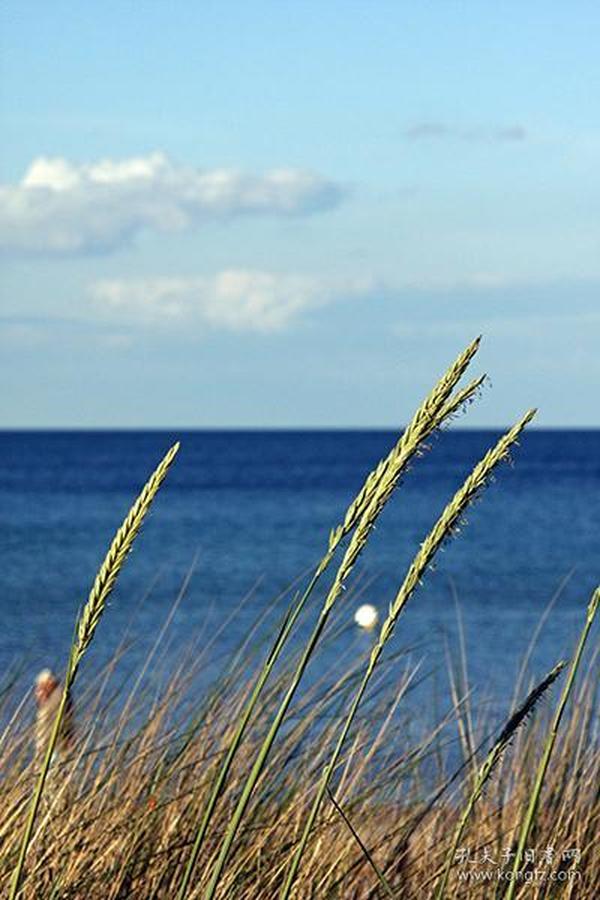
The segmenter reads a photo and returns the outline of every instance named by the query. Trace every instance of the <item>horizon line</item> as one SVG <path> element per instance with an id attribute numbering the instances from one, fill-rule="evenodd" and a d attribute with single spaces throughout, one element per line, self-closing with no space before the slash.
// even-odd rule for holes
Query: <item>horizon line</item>
<path id="1" fill-rule="evenodd" d="M 270 432 L 281 433 L 320 432 L 324 433 L 337 432 L 393 432 L 403 429 L 407 423 L 397 423 L 393 425 L 336 425 L 332 426 L 316 425 L 212 425 L 192 426 L 188 425 L 140 426 L 88 426 L 84 425 L 70 426 L 57 425 L 43 426 L 22 426 L 0 425 L 0 433 L 132 433 L 166 433 L 178 431 L 183 433 L 220 432 Z M 600 425 L 538 425 L 532 424 L 527 427 L 527 432 L 536 431 L 540 432 L 553 431 L 600 431 Z M 489 425 L 475 426 L 458 424 L 439 429 L 443 431 L 479 432 L 490 431 L 502 431 L 512 427 L 511 423 L 502 425 Z"/>

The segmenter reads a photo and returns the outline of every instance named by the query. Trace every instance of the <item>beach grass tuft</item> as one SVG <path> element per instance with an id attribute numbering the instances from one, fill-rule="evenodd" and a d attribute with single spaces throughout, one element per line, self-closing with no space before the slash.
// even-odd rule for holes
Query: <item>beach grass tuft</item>
<path id="1" fill-rule="evenodd" d="M 355 569 L 381 515 L 434 436 L 479 395 L 485 375 L 459 386 L 480 345 L 479 337 L 465 348 L 429 392 L 384 458 L 373 467 L 331 533 L 314 566 L 286 597 L 288 606 L 277 631 L 266 641 L 259 620 L 213 685 L 201 679 L 216 637 L 178 648 L 178 665 L 147 687 L 144 680 L 151 666 L 161 666 L 161 647 L 189 581 L 188 575 L 138 676 L 113 684 L 130 636 L 84 689 L 78 679 L 76 736 L 67 756 L 55 752 L 69 697 L 126 558 L 180 446 L 175 443 L 156 468 L 118 530 L 77 619 L 57 711 L 42 764 L 31 753 L 31 725 L 27 701 L 12 700 L 18 680 L 8 678 L 0 693 L 0 709 L 13 708 L 0 736 L 0 893 L 12 900 L 213 900 L 362 900 L 460 897 L 469 900 L 560 897 L 593 900 L 600 895 L 600 794 L 598 651 L 585 663 L 585 652 L 600 602 L 600 587 L 592 595 L 581 634 L 570 663 L 560 662 L 526 691 L 523 682 L 532 647 L 515 682 L 520 704 L 500 697 L 510 712 L 504 725 L 491 724 L 485 698 L 479 706 L 449 668 L 450 706 L 441 711 L 435 684 L 409 648 L 395 642 L 400 618 L 421 587 L 442 546 L 456 536 L 465 514 L 512 452 L 536 411 L 529 410 L 487 450 L 426 530 L 391 599 L 387 616 L 366 650 L 343 657 L 341 636 L 354 593 L 361 595 Z M 547 854 L 539 882 L 527 881 L 531 835 L 538 847 L 566 848 L 560 859 Z M 455 861 L 465 843 L 481 855 L 494 883 Z M 567 675 L 554 712 L 543 702 L 562 674 Z M 313 612 L 312 629 L 302 638 L 301 616 Z M 466 673 L 466 651 L 461 631 L 462 671 Z"/>

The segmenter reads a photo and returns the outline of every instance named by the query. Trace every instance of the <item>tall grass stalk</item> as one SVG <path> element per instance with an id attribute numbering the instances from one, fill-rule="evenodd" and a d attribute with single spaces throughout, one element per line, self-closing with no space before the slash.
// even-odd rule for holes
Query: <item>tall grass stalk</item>
<path id="1" fill-rule="evenodd" d="M 395 446 L 368 477 L 355 499 L 348 508 L 344 521 L 330 532 L 328 551 L 319 564 L 307 592 L 292 616 L 290 628 L 293 624 L 320 576 L 328 566 L 337 547 L 344 537 L 351 533 L 351 538 L 324 603 L 317 623 L 311 635 L 267 735 L 257 755 L 227 829 L 212 873 L 205 900 L 211 900 L 215 893 L 239 826 L 277 734 L 311 657 L 324 629 L 334 604 L 342 592 L 357 559 L 365 545 L 377 518 L 412 459 L 421 449 L 425 441 L 453 414 L 476 393 L 483 379 L 477 379 L 453 396 L 453 392 L 479 347 L 479 336 L 456 359 L 420 406 Z M 205 814 L 201 827 L 201 838 L 196 840 L 178 897 L 181 900 L 185 897 L 201 842 L 206 832 L 209 819 L 226 777 L 222 770 L 218 777 L 208 816 Z M 268 673 L 262 672 L 250 701 L 253 709 Z M 266 665 L 272 667 L 291 629 L 285 628 L 282 644 L 275 647 L 273 656 Z M 251 709 L 242 719 L 242 732 L 249 719 Z M 225 765 L 230 767 L 233 756 L 228 754 Z M 241 736 L 234 738 L 237 750 Z"/>
<path id="2" fill-rule="evenodd" d="M 515 895 L 517 883 L 517 874 L 520 869 L 529 835 L 535 822 L 542 789 L 556 741 L 561 720 L 574 685 L 584 648 L 600 603 L 600 585 L 592 594 L 587 610 L 586 619 L 569 670 L 561 695 L 554 714 L 549 732 L 546 739 L 543 751 L 536 773 L 535 781 L 521 826 L 517 848 L 513 862 L 512 877 L 505 895 L 505 900 L 511 900 Z"/>
<path id="3" fill-rule="evenodd" d="M 349 731 L 359 706 L 384 647 L 390 638 L 396 623 L 405 605 L 416 588 L 438 549 L 451 534 L 468 506 L 485 485 L 496 466 L 508 457 L 510 449 L 528 422 L 533 418 L 535 411 L 530 410 L 507 432 L 476 466 L 447 506 L 422 544 L 412 563 L 384 622 L 377 642 L 372 650 L 366 670 L 340 734 L 334 751 L 324 771 L 299 844 L 293 856 L 280 896 L 280 900 L 289 898 L 308 839 Z"/>
<path id="4" fill-rule="evenodd" d="M 70 650 L 61 699 L 53 724 L 44 758 L 30 806 L 10 889 L 10 900 L 14 900 L 19 895 L 25 861 L 51 763 L 61 729 L 67 704 L 81 661 L 91 642 L 116 580 L 154 498 L 162 483 L 179 449 L 179 443 L 175 443 L 169 450 L 152 474 L 118 530 L 94 581 L 87 601 L 76 622 L 74 638 Z"/>
<path id="5" fill-rule="evenodd" d="M 515 733 L 533 711 L 538 702 L 559 676 L 567 663 L 561 660 L 529 694 L 523 703 L 509 719 L 500 734 L 498 739 L 489 752 L 479 770 L 471 793 L 455 829 L 453 840 L 447 853 L 441 878 L 435 893 L 435 900 L 442 900 L 446 889 L 451 867 L 468 821 L 476 804 L 480 797 L 486 784 L 491 777 L 502 756 L 512 740 Z"/>
<path id="6" fill-rule="evenodd" d="M 356 842 L 360 848 L 362 853 L 375 873 L 379 882 L 387 896 L 392 900 L 396 900 L 394 894 L 383 873 L 377 865 L 371 854 L 345 812 L 328 787 L 327 792 L 330 800 L 344 822 Z"/>

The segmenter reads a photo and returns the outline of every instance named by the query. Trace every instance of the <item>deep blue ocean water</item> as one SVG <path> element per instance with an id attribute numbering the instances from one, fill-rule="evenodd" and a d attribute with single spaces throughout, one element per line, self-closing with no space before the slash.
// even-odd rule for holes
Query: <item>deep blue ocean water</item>
<path id="1" fill-rule="evenodd" d="M 63 669 L 75 617 L 115 530 L 149 473 L 175 438 L 181 440 L 181 451 L 128 561 L 86 664 L 90 672 L 109 657 L 135 614 L 137 640 L 127 655 L 132 667 L 146 656 L 192 563 L 197 561 L 186 595 L 174 617 L 161 673 L 178 664 L 189 641 L 210 645 L 210 660 L 223 667 L 260 613 L 324 552 L 330 527 L 338 523 L 365 476 L 396 439 L 395 433 L 381 431 L 9 432 L 0 432 L 0 668 L 18 667 L 25 684 L 42 665 Z M 571 649 L 581 624 L 590 591 L 600 579 L 600 431 L 530 431 L 480 500 L 471 508 L 460 534 L 449 543 L 409 605 L 394 636 L 394 643 L 414 646 L 414 659 L 424 659 L 424 670 L 444 669 L 444 639 L 456 645 L 456 596 L 464 622 L 471 683 L 480 696 L 510 692 L 518 665 L 545 607 L 558 591 L 559 597 L 537 643 L 529 669 L 537 676 Z M 359 600 L 374 603 L 384 614 L 415 551 L 436 517 L 473 465 L 498 436 L 496 432 L 452 430 L 439 436 L 413 467 L 385 511 L 356 571 L 355 588 L 344 595 L 337 612 L 349 626 L 329 652 L 334 655 L 366 647 L 372 638 L 349 624 Z M 283 614 L 285 599 L 275 603 L 275 615 Z M 219 635 L 219 626 L 231 615 L 227 629 Z M 308 616 L 319 609 L 316 596 Z M 240 599 L 251 592 L 240 610 Z"/>

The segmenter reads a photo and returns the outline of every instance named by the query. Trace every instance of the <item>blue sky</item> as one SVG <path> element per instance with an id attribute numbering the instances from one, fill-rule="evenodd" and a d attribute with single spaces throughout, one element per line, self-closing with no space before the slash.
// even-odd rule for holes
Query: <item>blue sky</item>
<path id="1" fill-rule="evenodd" d="M 527 406 L 539 406 L 539 425 L 599 426 L 600 336 L 600 6 L 596 3 L 309 2 L 44 4 L 6 0 L 1 10 L 0 116 L 3 138 L 0 154 L 0 342 L 3 386 L 0 423 L 4 427 L 394 426 L 403 421 L 435 377 L 475 334 L 485 334 L 478 367 L 492 375 L 492 388 L 461 423 L 479 426 L 508 424 Z"/>

